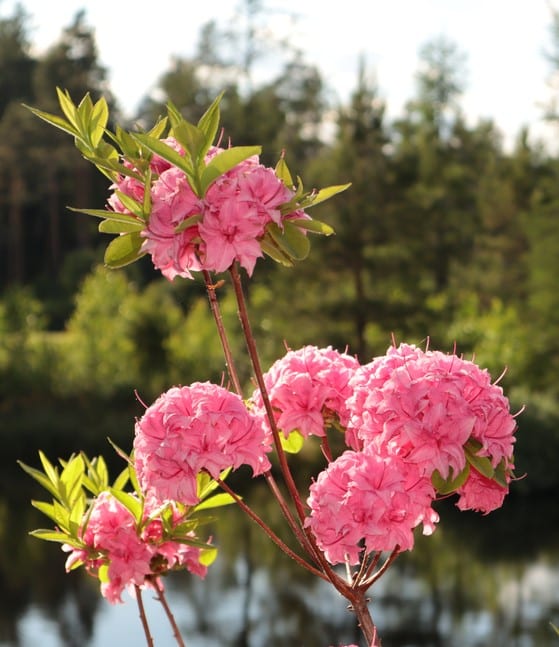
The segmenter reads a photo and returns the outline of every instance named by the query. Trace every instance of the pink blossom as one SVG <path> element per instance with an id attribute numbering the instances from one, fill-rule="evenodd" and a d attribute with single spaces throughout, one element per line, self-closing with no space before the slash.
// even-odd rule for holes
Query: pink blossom
<path id="1" fill-rule="evenodd" d="M 359 365 L 357 359 L 330 347 L 320 349 L 314 346 L 306 346 L 296 351 L 290 351 L 282 358 L 276 361 L 264 376 L 266 386 L 274 412 L 277 425 L 287 437 L 291 431 L 297 430 L 305 437 L 312 435 L 325 436 L 325 422 L 330 422 L 333 418 L 342 425 L 346 424 L 349 414 L 345 403 L 352 392 L 349 383 L 352 375 Z M 263 419 L 266 419 L 261 394 L 258 389 L 252 396 L 255 409 Z"/>
<path id="2" fill-rule="evenodd" d="M 222 387 L 207 382 L 193 384 L 186 387 L 174 387 L 159 397 L 136 424 L 134 447 L 135 464 L 140 484 L 159 501 L 175 500 L 187 505 L 195 505 L 199 501 L 196 482 L 197 474 L 203 470 L 209 472 L 215 479 L 227 467 L 237 468 L 245 463 L 250 466 L 257 476 L 271 468 L 266 453 L 271 450 L 270 441 L 257 419 L 249 413 L 241 398 Z"/>
<path id="3" fill-rule="evenodd" d="M 457 503 L 457 507 L 461 510 L 474 510 L 486 514 L 501 507 L 505 497 L 508 492 L 508 488 L 498 484 L 495 480 L 488 479 L 472 468 L 468 478 L 462 487 L 459 488 L 458 493 L 460 497 Z"/>
<path id="4" fill-rule="evenodd" d="M 88 572 L 95 576 L 99 576 L 99 568 L 107 566 L 107 573 L 101 580 L 101 593 L 111 604 L 122 602 L 121 593 L 126 589 L 132 594 L 135 586 L 144 588 L 152 586 L 153 578 L 174 568 L 183 568 L 203 578 L 207 571 L 207 567 L 200 563 L 201 548 L 180 542 L 165 540 L 161 518 L 148 518 L 148 512 L 154 513 L 153 505 L 146 501 L 144 523 L 138 524 L 130 511 L 110 492 L 104 491 L 94 500 L 91 510 L 84 515 L 82 538 L 86 546 L 78 549 L 64 544 L 63 550 L 70 553 L 65 564 L 68 571 L 79 561 L 83 562 Z M 175 515 L 175 523 L 182 521 L 180 516 Z M 191 532 L 188 536 L 196 539 L 195 534 Z"/>
<path id="5" fill-rule="evenodd" d="M 141 234 L 146 239 L 141 249 L 151 255 L 154 265 L 170 281 L 176 276 L 192 278 L 191 272 L 201 270 L 201 265 L 198 255 L 199 232 L 196 224 L 181 231 L 176 230 L 187 218 L 203 213 L 203 203 L 192 190 L 183 172 L 175 167 L 169 167 L 155 182 L 152 188 L 152 209 L 147 227 Z"/>
<path id="6" fill-rule="evenodd" d="M 315 535 L 319 548 L 324 551 L 326 558 L 333 564 L 346 562 L 357 565 L 364 544 L 367 552 L 379 551 L 410 550 L 414 545 L 413 530 L 423 522 L 425 534 L 431 534 L 438 517 L 431 507 L 435 492 L 428 478 L 423 477 L 396 455 L 381 456 L 368 450 L 357 452 L 348 450 L 329 465 L 311 486 L 308 501 L 311 511 L 306 523 Z"/>
<path id="7" fill-rule="evenodd" d="M 154 265 L 171 281 L 176 275 L 192 279 L 192 272 L 203 269 L 216 272 L 226 271 L 234 262 L 238 262 L 251 275 L 257 259 L 263 256 L 260 241 L 265 234 L 267 225 L 273 222 L 281 227 L 284 219 L 309 218 L 302 210 L 282 217 L 281 206 L 290 201 L 294 194 L 275 174 L 274 170 L 260 164 L 257 155 L 244 160 L 211 183 L 203 199 L 196 196 L 183 172 L 155 155 L 150 163 L 155 179 L 151 188 L 152 209 L 148 225 L 141 234 L 146 240 L 142 249 L 151 255 Z M 123 179 L 119 191 L 133 191 L 139 202 L 143 197 L 143 187 L 139 181 L 129 187 Z M 206 155 L 207 164 L 224 150 L 213 146 Z M 109 201 L 115 210 L 126 210 L 116 197 L 112 196 Z M 173 138 L 168 138 L 165 142 L 180 153 L 185 153 Z M 191 216 L 199 217 L 188 226 L 180 227 Z"/>
<path id="8" fill-rule="evenodd" d="M 462 471 L 466 465 L 464 445 L 472 437 L 481 444 L 480 456 L 490 456 L 494 467 L 505 457 L 511 457 L 514 440 L 515 422 L 501 388 L 491 383 L 489 374 L 472 362 L 436 351 L 422 351 L 413 346 L 403 345 L 398 348 L 390 348 L 385 357 L 380 357 L 358 370 L 351 383 L 354 390 L 348 405 L 351 413 L 348 432 L 364 446 L 374 446 L 377 452 L 382 453 L 388 448 L 395 449 L 407 461 L 416 464 L 423 475 L 430 476 L 436 469 L 444 478 Z"/>

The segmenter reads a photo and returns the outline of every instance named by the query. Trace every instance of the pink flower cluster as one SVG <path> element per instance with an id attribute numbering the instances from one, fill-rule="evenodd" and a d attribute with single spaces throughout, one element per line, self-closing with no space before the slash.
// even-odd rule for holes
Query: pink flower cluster
<path id="1" fill-rule="evenodd" d="M 174 568 L 181 567 L 201 577 L 206 575 L 207 567 L 200 563 L 201 549 L 185 543 L 165 540 L 160 519 L 156 516 L 152 519 L 148 516 L 149 508 L 144 511 L 144 522 L 139 529 L 131 512 L 110 492 L 104 491 L 95 500 L 91 510 L 85 516 L 83 525 L 84 529 L 82 538 L 87 547 L 79 549 L 64 545 L 64 549 L 70 552 L 66 564 L 67 571 L 78 561 L 83 562 L 88 572 L 100 578 L 102 595 L 112 604 L 122 602 L 121 594 L 126 588 L 133 596 L 135 585 L 144 588 L 152 586 L 153 578 Z M 102 568 L 106 568 L 106 574 L 99 573 Z"/>
<path id="2" fill-rule="evenodd" d="M 357 359 L 328 347 L 321 349 L 314 346 L 307 346 L 297 351 L 290 351 L 282 358 L 276 361 L 264 377 L 266 387 L 274 413 L 276 424 L 286 437 L 295 429 L 305 437 L 312 435 L 321 437 L 325 436 L 325 425 L 334 418 L 345 426 L 349 415 L 346 402 L 352 392 L 349 383 L 352 376 L 359 366 Z M 254 412 L 260 415 L 267 425 L 261 393 L 258 389 L 253 395 Z"/>
<path id="3" fill-rule="evenodd" d="M 443 480 L 463 475 L 462 484 L 457 488 L 459 509 L 474 509 L 487 513 L 503 504 L 513 468 L 513 447 L 516 424 L 501 388 L 491 382 L 489 374 L 472 362 L 436 351 L 424 351 L 414 346 L 404 344 L 388 349 L 387 354 L 363 366 L 354 359 L 331 349 L 320 349 L 310 346 L 288 353 L 264 375 L 276 423 L 286 436 L 295 428 L 304 436 L 324 436 L 328 424 L 345 427 L 345 440 L 350 449 L 333 461 L 310 487 L 308 524 L 329 561 L 357 563 L 361 550 L 376 551 L 406 550 L 413 548 L 413 529 L 422 524 L 425 535 L 433 532 L 438 516 L 431 506 L 437 495 L 433 479 L 434 473 Z M 481 474 L 467 459 L 467 450 L 489 463 L 490 469 L 499 470 L 507 485 Z M 256 412 L 263 416 L 262 395 L 257 390 L 253 397 Z"/>
<path id="4" fill-rule="evenodd" d="M 516 423 L 501 387 L 492 383 L 489 373 L 470 361 L 436 351 L 422 351 L 414 346 L 404 345 L 390 348 L 385 356 L 376 359 L 359 369 L 352 381 L 353 395 L 348 404 L 352 412 L 348 428 L 351 439 L 362 446 L 373 446 L 378 453 L 395 452 L 407 462 L 415 464 L 423 475 L 430 477 L 436 469 L 443 479 L 460 474 L 466 467 L 465 443 L 474 440 L 481 446 L 476 455 L 489 459 L 494 469 L 501 464 L 507 474 L 513 470 L 512 458 Z M 491 481 L 472 469 L 469 477 L 457 492 L 462 496 L 458 504 L 461 509 L 472 508 L 484 512 L 489 512 L 502 504 L 507 488 L 503 486 L 496 490 Z M 475 488 L 478 496 L 472 496 L 471 488 Z"/>
<path id="5" fill-rule="evenodd" d="M 225 468 L 237 468 L 244 464 L 249 465 L 256 476 L 271 468 L 266 454 L 271 450 L 271 438 L 264 430 L 260 421 L 250 413 L 245 404 L 239 396 L 222 387 L 206 382 L 183 387 L 174 387 L 162 395 L 147 410 L 137 423 L 134 444 L 134 456 L 137 475 L 142 488 L 160 501 L 176 500 L 186 505 L 198 504 L 197 475 L 204 470 L 216 479 Z"/>
<path id="6" fill-rule="evenodd" d="M 364 544 L 367 553 L 376 551 L 409 550 L 414 544 L 413 529 L 423 522 L 425 534 L 430 534 L 439 516 L 430 508 L 436 492 L 429 479 L 424 477 L 397 456 L 382 456 L 372 451 L 365 450 L 358 452 L 348 450 L 329 465 L 311 486 L 308 503 L 312 512 L 307 521 L 327 559 L 333 564 L 347 562 L 357 564 Z"/>
<path id="7" fill-rule="evenodd" d="M 301 210 L 282 216 L 281 206 L 289 202 L 294 194 L 275 174 L 274 170 L 260 164 L 257 156 L 244 160 L 212 183 L 203 198 L 196 195 L 183 172 L 155 155 L 150 164 L 155 179 L 151 187 L 151 212 L 147 226 L 142 233 L 145 239 L 143 250 L 151 255 L 154 264 L 170 281 L 176 276 L 192 278 L 192 272 L 202 270 L 224 272 L 237 260 L 251 275 L 257 258 L 263 256 L 260 243 L 268 224 L 274 223 L 281 228 L 284 220 L 297 218 L 308 219 L 307 215 Z M 112 188 L 141 202 L 143 198 L 144 186 L 135 179 L 125 177 Z M 107 201 L 114 211 L 128 212 L 115 192 Z M 213 146 L 206 156 L 206 163 L 224 150 Z M 185 154 L 173 138 L 167 138 L 165 143 L 181 154 Z"/>

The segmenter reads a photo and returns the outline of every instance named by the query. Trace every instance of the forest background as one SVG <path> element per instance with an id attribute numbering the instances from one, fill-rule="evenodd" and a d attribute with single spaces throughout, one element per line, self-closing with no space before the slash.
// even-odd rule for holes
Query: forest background
<path id="1" fill-rule="evenodd" d="M 521 130 L 512 149 L 505 149 L 499 125 L 487 119 L 469 126 L 460 106 L 465 57 L 452 42 L 442 38 L 425 43 L 419 55 L 416 91 L 400 117 L 389 121 L 374 78 L 363 61 L 355 71 L 355 88 L 346 104 L 332 105 L 328 85 L 318 69 L 287 41 L 274 43 L 281 61 L 279 73 L 263 83 L 253 81 L 253 68 L 264 45 L 257 30 L 239 34 L 232 25 L 213 21 L 201 27 L 196 55 L 175 59 L 126 125 L 151 126 L 169 99 L 191 120 L 196 120 L 221 90 L 224 137 L 237 145 L 262 144 L 264 164 L 274 165 L 284 149 L 289 168 L 313 186 L 353 182 L 350 190 L 321 207 L 320 219 L 336 228 L 334 237 L 314 240 L 310 258 L 290 270 L 269 262 L 258 263 L 248 296 L 265 367 L 289 348 L 310 344 L 347 349 L 364 361 L 384 352 L 392 339 L 424 345 L 473 356 L 496 377 L 508 366 L 502 383 L 517 410 L 524 406 L 518 438 L 517 472 L 530 475 L 512 488 L 521 493 L 551 493 L 559 481 L 554 459 L 559 455 L 559 158 L 551 147 L 533 144 L 526 129 Z M 67 89 L 75 101 L 89 91 L 95 101 L 102 93 L 111 105 L 113 118 L 122 123 L 118 100 L 98 59 L 94 31 L 81 12 L 42 55 L 34 55 L 25 11 L 17 8 L 11 16 L 0 17 L 0 254 L 0 432 L 3 467 L 16 470 L 16 458 L 35 464 L 38 447 L 48 454 L 66 456 L 76 450 L 107 453 L 106 435 L 128 450 L 131 443 L 134 417 L 143 411 L 134 391 L 147 403 L 170 386 L 209 379 L 219 382 L 225 368 L 203 286 L 199 282 L 162 280 L 147 259 L 120 271 L 107 271 L 102 266 L 104 244 L 95 220 L 66 208 L 104 208 L 109 193 L 106 179 L 79 156 L 70 138 L 39 121 L 22 104 L 58 113 L 55 86 Z M 549 74 L 559 70 L 559 16 L 550 12 Z M 221 294 L 226 325 L 238 329 L 234 298 L 225 288 Z M 247 2 L 255 21 L 266 17 L 261 3 Z M 544 112 L 552 122 L 558 119 L 552 94 Z M 233 334 L 233 346 L 242 350 L 241 336 Z M 236 37 L 243 47 L 230 47 Z"/>

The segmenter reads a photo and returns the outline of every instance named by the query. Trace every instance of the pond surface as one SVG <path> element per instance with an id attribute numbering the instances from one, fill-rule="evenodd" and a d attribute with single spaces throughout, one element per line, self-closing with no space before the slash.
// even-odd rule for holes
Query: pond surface
<path id="1" fill-rule="evenodd" d="M 559 625 L 559 510 L 554 500 L 510 496 L 502 509 L 484 517 L 471 513 L 461 513 L 447 501 L 440 509 L 441 523 L 432 537 L 418 536 L 415 551 L 402 555 L 371 590 L 371 610 L 385 647 L 559 647 L 559 638 L 551 631 L 550 622 Z M 239 509 L 224 508 L 214 535 L 220 553 L 204 581 L 186 574 L 177 574 L 164 579 L 169 600 L 188 647 L 327 647 L 355 643 L 361 645 L 353 616 L 347 611 L 345 602 L 328 584 L 308 577 L 294 562 L 277 551 Z M 0 647 L 122 647 L 146 645 L 135 601 L 124 593 L 122 605 L 111 606 L 99 594 L 97 581 L 79 572 L 64 574 L 64 556 L 58 545 L 28 537 L 28 530 L 49 524 L 30 505 L 29 479 L 23 476 L 0 496 Z M 170 647 L 176 644 L 159 603 L 148 590 L 143 596 L 156 647 Z"/>

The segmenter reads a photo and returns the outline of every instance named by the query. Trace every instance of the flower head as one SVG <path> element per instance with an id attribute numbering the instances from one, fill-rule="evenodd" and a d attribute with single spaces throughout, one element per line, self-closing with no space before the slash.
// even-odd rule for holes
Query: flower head
<path id="1" fill-rule="evenodd" d="M 306 346 L 298 350 L 289 352 L 282 358 L 276 361 L 265 375 L 264 379 L 278 426 L 287 438 L 291 431 L 298 430 L 305 438 L 310 435 L 325 436 L 325 423 L 333 417 L 342 425 L 346 424 L 348 416 L 346 402 L 351 393 L 349 383 L 352 375 L 359 365 L 357 359 L 330 347 L 320 349 L 314 346 Z M 254 408 L 265 419 L 264 410 L 261 393 L 258 389 L 253 395 Z"/>
<path id="2" fill-rule="evenodd" d="M 308 501 L 311 511 L 307 524 L 315 535 L 318 545 L 331 563 L 358 563 L 364 545 L 367 552 L 379 551 L 410 550 L 414 545 L 413 529 L 423 522 L 425 533 L 430 535 L 439 516 L 430 508 L 435 492 L 430 481 L 396 455 L 381 456 L 371 451 L 364 450 L 359 452 L 348 450 L 329 465 L 311 486 Z"/>
<path id="3" fill-rule="evenodd" d="M 241 398 L 222 387 L 206 382 L 183 387 L 174 387 L 159 397 L 136 424 L 134 447 L 135 466 L 141 486 L 159 501 L 175 500 L 187 505 L 195 505 L 199 500 L 197 490 L 197 474 L 205 470 L 215 479 L 227 468 L 237 468 L 244 464 L 251 466 L 254 474 L 260 474 L 269 469 L 270 465 L 266 453 L 271 450 L 270 440 L 257 419 L 250 414 Z"/>
<path id="4" fill-rule="evenodd" d="M 381 455 L 388 448 L 395 450 L 407 461 L 417 465 L 423 475 L 430 476 L 436 469 L 443 478 L 460 473 L 466 466 L 464 446 L 470 438 L 482 445 L 478 455 L 490 458 L 494 468 L 504 459 L 509 460 L 512 454 L 516 424 L 501 388 L 491 382 L 488 372 L 479 368 L 475 363 L 436 351 L 423 351 L 413 346 L 403 345 L 397 348 L 390 348 L 385 356 L 376 359 L 358 370 L 352 381 L 353 394 L 348 405 L 351 411 L 349 427 L 351 432 L 363 446 L 373 445 Z"/>

